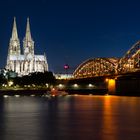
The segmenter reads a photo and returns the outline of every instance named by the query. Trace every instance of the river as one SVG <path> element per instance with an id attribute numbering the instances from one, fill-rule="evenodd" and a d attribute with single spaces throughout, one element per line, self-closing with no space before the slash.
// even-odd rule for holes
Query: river
<path id="1" fill-rule="evenodd" d="M 49 99 L 45 97 L 37 97 L 25 96 L 17 97 L 13 96 L 5 98 L 0 98 L 0 140 L 62 140 L 140 140 L 140 97 L 113 96 L 94 96 L 89 95 L 79 96 L 69 95 L 69 96 L 54 98 L 56 99 Z"/>

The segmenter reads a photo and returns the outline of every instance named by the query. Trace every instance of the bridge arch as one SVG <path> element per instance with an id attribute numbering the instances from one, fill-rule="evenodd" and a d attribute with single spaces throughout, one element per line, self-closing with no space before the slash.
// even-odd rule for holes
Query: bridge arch
<path id="1" fill-rule="evenodd" d="M 117 71 L 118 69 L 118 73 L 124 73 L 131 72 L 135 72 L 140 70 L 140 41 L 139 41 L 135 43 L 126 53 L 119 61 Z"/>
<path id="2" fill-rule="evenodd" d="M 84 78 L 98 76 L 103 76 L 108 75 L 115 74 L 116 70 L 116 68 L 118 60 L 117 58 L 91 58 L 93 59 L 89 59 L 80 64 L 74 72 L 73 74 L 75 78 Z"/>

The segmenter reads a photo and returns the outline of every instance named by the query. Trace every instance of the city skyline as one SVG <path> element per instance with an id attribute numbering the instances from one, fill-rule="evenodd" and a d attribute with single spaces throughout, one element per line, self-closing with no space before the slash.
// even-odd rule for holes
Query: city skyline
<path id="1" fill-rule="evenodd" d="M 12 29 L 13 18 L 16 17 L 17 23 L 18 32 L 20 40 L 23 41 L 25 31 L 26 19 L 28 16 L 30 19 L 31 29 L 32 33 L 32 37 L 35 42 L 35 53 L 41 54 L 45 51 L 47 58 L 50 71 L 57 73 L 64 72 L 63 66 L 67 63 L 70 67 L 69 71 L 73 71 L 80 64 L 84 61 L 90 58 L 103 57 L 122 57 L 131 46 L 140 39 L 140 24 L 139 15 L 140 11 L 138 6 L 140 2 L 136 1 L 131 2 L 129 1 L 126 3 L 122 1 L 108 0 L 104 2 L 103 0 L 99 1 L 96 0 L 92 1 L 91 0 L 83 1 L 75 0 L 77 1 L 69 1 L 59 0 L 61 1 L 34 0 L 27 1 L 27 0 L 22 1 L 12 0 L 14 1 L 6 0 L 7 1 L 2 0 L 0 3 L 0 28 L 1 26 L 0 35 L 0 67 L 3 68 L 6 64 L 6 59 L 8 52 L 8 47 Z"/>

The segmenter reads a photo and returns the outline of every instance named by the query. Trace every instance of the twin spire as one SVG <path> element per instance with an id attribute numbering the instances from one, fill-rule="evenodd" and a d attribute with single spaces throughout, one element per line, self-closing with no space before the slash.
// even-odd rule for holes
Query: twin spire
<path id="1" fill-rule="evenodd" d="M 16 22 L 16 18 L 14 17 L 13 29 L 12 30 L 12 35 L 11 39 L 13 40 L 17 40 L 18 38 L 17 27 Z M 27 18 L 27 22 L 26 29 L 25 39 L 29 41 L 30 40 L 32 40 L 30 28 L 29 18 Z"/>
<path id="2" fill-rule="evenodd" d="M 18 37 L 17 27 L 16 23 L 16 19 L 14 16 L 14 21 L 13 25 L 12 34 L 9 45 L 9 52 L 10 54 L 19 55 L 21 52 L 20 45 L 20 41 Z M 30 28 L 29 18 L 27 18 L 26 32 L 25 36 L 23 40 L 23 53 L 27 55 L 30 53 L 30 54 L 34 55 L 34 41 L 32 40 Z"/>

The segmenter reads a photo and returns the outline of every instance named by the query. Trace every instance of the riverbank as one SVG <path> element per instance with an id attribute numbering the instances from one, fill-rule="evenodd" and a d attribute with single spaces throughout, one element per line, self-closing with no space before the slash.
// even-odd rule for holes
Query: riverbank
<path id="1" fill-rule="evenodd" d="M 48 90 L 46 89 L 17 89 L 19 90 L 12 89 L 14 90 L 10 89 L 6 90 L 5 88 L 5 90 L 1 89 L 0 92 L 0 96 L 7 95 L 11 96 L 16 95 L 28 96 L 32 95 L 36 95 L 40 96 L 46 94 L 47 94 Z"/>
<path id="2" fill-rule="evenodd" d="M 140 96 L 140 92 L 134 92 L 136 91 L 132 92 L 133 91 L 127 92 L 121 92 L 109 93 L 107 89 L 94 89 L 90 90 L 84 89 L 75 89 L 77 90 L 71 89 L 68 89 L 64 90 L 59 90 L 60 93 L 61 91 L 64 92 L 64 91 L 68 93 L 70 95 L 75 95 L 73 94 L 82 95 L 106 95 L 106 94 L 110 95 L 125 96 Z M 16 95 L 25 96 L 32 96 L 30 95 L 38 96 L 42 96 L 50 93 L 50 90 L 46 89 L 17 89 L 19 90 L 15 89 L 0 89 L 0 96 L 7 95 L 12 96 Z"/>
<path id="3" fill-rule="evenodd" d="M 7 95 L 11 96 L 14 95 L 30 96 L 31 95 L 41 96 L 49 93 L 50 91 L 47 89 L 0 89 L 0 96 Z M 83 95 L 87 95 L 91 94 L 96 95 L 103 95 L 107 94 L 107 89 L 94 89 L 90 90 L 84 89 L 80 89 L 76 90 L 72 89 L 65 89 L 67 90 L 62 90 L 62 92 L 65 91 L 70 95 L 76 94 Z M 61 91 L 60 89 L 59 91 Z"/>
<path id="4" fill-rule="evenodd" d="M 74 94 L 87 95 L 91 94 L 96 95 L 104 95 L 108 93 L 108 90 L 106 89 L 67 89 L 66 92 L 68 92 L 70 94 Z"/>

